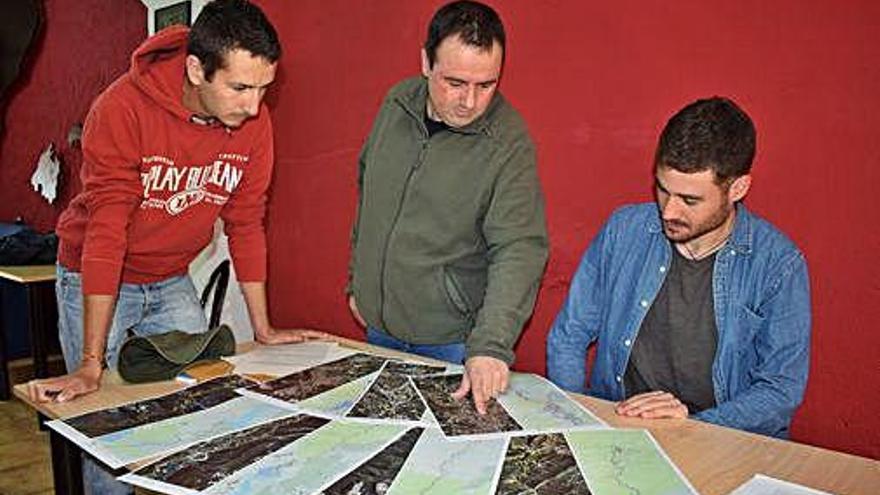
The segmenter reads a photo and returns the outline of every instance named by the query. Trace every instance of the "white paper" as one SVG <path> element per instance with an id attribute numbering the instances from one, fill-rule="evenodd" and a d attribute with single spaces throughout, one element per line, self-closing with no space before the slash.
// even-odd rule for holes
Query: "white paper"
<path id="1" fill-rule="evenodd" d="M 56 191 L 60 164 L 55 154 L 53 145 L 50 143 L 39 157 L 35 171 L 32 176 L 30 182 L 36 192 L 37 190 L 51 205 L 56 197 Z"/>
<path id="2" fill-rule="evenodd" d="M 793 483 L 776 479 L 762 474 L 757 474 L 745 483 L 734 490 L 730 495 L 833 495 L 829 493 Z"/>
<path id="3" fill-rule="evenodd" d="M 197 495 L 202 492 L 189 489 L 179 486 L 155 480 L 142 476 L 129 473 L 117 478 L 120 481 L 155 492 L 171 495 Z"/>
<path id="4" fill-rule="evenodd" d="M 264 374 L 276 376 L 283 376 L 325 363 L 346 357 L 357 352 L 351 349 L 344 348 L 333 342 L 325 342 L 318 341 L 293 344 L 266 346 L 259 346 L 247 353 L 222 358 L 235 366 L 235 374 Z"/>

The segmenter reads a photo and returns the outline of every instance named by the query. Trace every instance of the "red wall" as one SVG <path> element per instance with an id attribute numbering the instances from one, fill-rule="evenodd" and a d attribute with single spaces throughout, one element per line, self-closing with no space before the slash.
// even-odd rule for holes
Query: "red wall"
<path id="1" fill-rule="evenodd" d="M 880 458 L 880 337 L 880 270 L 875 260 L 880 238 L 872 195 L 880 184 L 880 141 L 873 134 L 880 126 L 880 38 L 880 6 L 875 2 L 746 1 L 608 2 L 495 0 L 509 32 L 509 50 L 502 90 L 526 117 L 539 148 L 539 168 L 547 199 L 552 252 L 535 315 L 517 347 L 518 370 L 545 371 L 544 340 L 581 254 L 609 212 L 622 202 L 650 200 L 650 163 L 658 131 L 673 112 L 697 97 L 718 94 L 733 96 L 754 118 L 759 130 L 759 150 L 748 204 L 789 234 L 805 252 L 811 269 L 814 309 L 812 369 L 806 402 L 796 417 L 793 434 L 796 440 Z M 295 3 L 262 1 L 280 29 L 286 51 L 274 109 L 278 163 L 269 217 L 271 306 L 276 325 L 329 328 L 352 338 L 362 335 L 348 315 L 342 292 L 346 277 L 349 232 L 355 205 L 356 156 L 383 94 L 394 81 L 418 72 L 418 52 L 426 23 L 439 1 L 387 0 L 383 1 L 301 0 Z"/>
<path id="2" fill-rule="evenodd" d="M 871 132 L 880 127 L 880 39 L 880 6 L 874 2 L 743 1 L 609 2 L 494 0 L 508 27 L 509 49 L 502 90 L 523 113 L 539 147 L 539 168 L 547 199 L 552 253 L 534 317 L 519 343 L 517 369 L 544 372 L 544 340 L 580 256 L 610 210 L 624 202 L 650 200 L 650 160 L 659 128 L 673 112 L 697 97 L 716 94 L 733 96 L 753 116 L 759 129 L 759 149 L 748 204 L 788 233 L 808 256 L 813 287 L 814 321 L 812 367 L 806 402 L 795 419 L 794 439 L 880 459 L 880 336 L 880 270 L 874 256 L 880 245 L 880 230 L 871 195 L 880 183 L 880 142 Z M 265 0 L 261 2 L 280 31 L 285 50 L 278 83 L 269 100 L 274 108 L 278 162 L 268 221 L 270 244 L 270 305 L 276 326 L 319 326 L 353 338 L 362 335 L 348 314 L 343 295 L 355 199 L 356 157 L 383 94 L 392 83 L 419 70 L 418 52 L 427 20 L 440 2 L 421 0 Z M 143 11 L 137 2 L 80 0 L 77 11 L 61 11 L 58 1 L 47 1 L 48 18 L 42 49 L 27 82 L 13 98 L 6 121 L 9 128 L 0 145 L 0 222 L 21 214 L 49 225 L 60 210 L 41 205 L 11 182 L 27 183 L 31 166 L 48 138 L 61 143 L 71 122 L 82 118 L 90 98 L 124 66 L 129 52 L 143 35 Z M 112 2 L 114 24 L 101 14 Z M 55 115 L 58 123 L 37 120 L 44 114 Z"/>
<path id="3" fill-rule="evenodd" d="M 74 2 L 62 0 L 44 0 L 42 23 L 17 80 L 2 98 L 7 104 L 0 136 L 0 222 L 9 222 L 19 217 L 42 230 L 53 230 L 56 218 L 79 188 L 80 151 L 67 145 L 68 131 L 73 124 L 83 121 L 91 102 L 103 88 L 126 70 L 130 53 L 146 35 L 146 10 L 138 0 L 78 0 Z M 29 181 L 37 160 L 49 142 L 53 142 L 62 162 L 62 183 L 53 206 L 49 204 L 33 191 Z"/>

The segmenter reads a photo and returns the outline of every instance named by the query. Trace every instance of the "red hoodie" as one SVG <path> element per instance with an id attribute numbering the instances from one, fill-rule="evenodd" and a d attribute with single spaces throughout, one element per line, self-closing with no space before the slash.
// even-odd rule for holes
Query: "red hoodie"
<path id="1" fill-rule="evenodd" d="M 274 162 L 272 125 L 266 107 L 262 103 L 258 116 L 233 129 L 217 124 L 207 125 L 191 120 L 193 113 L 182 105 L 187 28 L 169 28 L 146 40 L 133 54 L 130 71 L 111 84 L 94 102 L 84 124 L 82 181 L 84 187 L 61 216 L 56 230 L 60 238 L 58 261 L 68 269 L 82 272 L 84 294 L 117 294 L 119 283 L 150 283 L 187 272 L 188 265 L 211 240 L 215 219 L 222 217 L 239 281 L 263 281 L 266 275 L 266 247 L 263 223 L 267 190 Z"/>

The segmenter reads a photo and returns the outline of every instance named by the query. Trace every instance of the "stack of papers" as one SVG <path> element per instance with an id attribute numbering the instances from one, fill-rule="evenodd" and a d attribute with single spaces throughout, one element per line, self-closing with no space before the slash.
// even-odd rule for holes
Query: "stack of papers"
<path id="1" fill-rule="evenodd" d="M 226 357 L 222 358 L 235 366 L 234 372 L 238 374 L 263 375 L 283 376 L 325 363 L 343 358 L 356 353 L 356 351 L 342 347 L 334 342 L 317 341 L 283 345 L 260 346 L 244 354 Z"/>

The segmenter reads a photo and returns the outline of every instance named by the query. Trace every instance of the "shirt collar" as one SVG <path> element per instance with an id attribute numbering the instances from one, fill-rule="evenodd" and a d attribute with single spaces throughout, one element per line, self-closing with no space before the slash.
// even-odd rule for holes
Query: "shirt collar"
<path id="1" fill-rule="evenodd" d="M 736 215 L 732 232 L 728 242 L 728 247 L 736 251 L 741 254 L 751 254 L 753 243 L 753 217 L 746 207 L 740 201 L 735 205 Z M 659 214 L 651 217 L 646 224 L 646 228 L 649 233 L 656 235 L 664 235 Z"/>
<path id="2" fill-rule="evenodd" d="M 427 79 L 421 78 L 420 82 L 413 91 L 397 96 L 396 100 L 410 115 L 421 122 L 425 117 L 428 94 L 427 85 Z M 482 133 L 492 136 L 491 127 L 488 117 L 501 103 L 502 96 L 496 91 L 495 95 L 484 113 L 474 121 L 462 127 L 450 127 L 449 131 L 467 134 L 475 134 Z"/>

